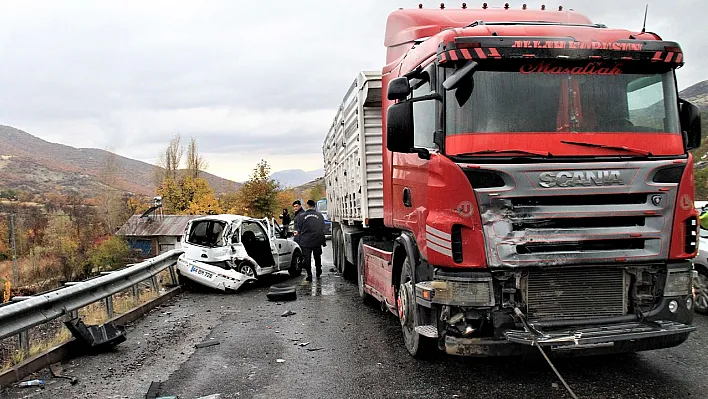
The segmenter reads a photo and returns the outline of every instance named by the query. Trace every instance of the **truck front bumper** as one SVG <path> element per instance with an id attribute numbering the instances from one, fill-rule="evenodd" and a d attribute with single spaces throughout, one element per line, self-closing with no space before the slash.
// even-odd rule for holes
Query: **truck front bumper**
<path id="1" fill-rule="evenodd" d="M 673 321 L 642 321 L 636 322 L 572 329 L 555 330 L 551 332 L 537 331 L 541 334 L 532 333 L 521 330 L 510 330 L 505 333 L 506 340 L 497 340 L 481 338 L 462 338 L 450 336 L 445 337 L 444 342 L 445 350 L 448 354 L 463 356 L 499 356 L 520 355 L 538 351 L 532 346 L 537 345 L 555 352 L 576 355 L 594 355 L 608 353 L 620 353 L 672 347 L 680 344 L 688 338 L 689 333 L 695 331 L 696 327 Z"/>

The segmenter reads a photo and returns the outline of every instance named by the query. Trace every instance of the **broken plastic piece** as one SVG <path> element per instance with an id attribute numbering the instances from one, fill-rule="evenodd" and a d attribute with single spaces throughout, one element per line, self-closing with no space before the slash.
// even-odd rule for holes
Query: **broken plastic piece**
<path id="1" fill-rule="evenodd" d="M 204 342 L 195 345 L 195 348 L 203 348 L 218 345 L 220 344 L 220 341 L 212 340 Z"/>
<path id="2" fill-rule="evenodd" d="M 64 323 L 78 341 L 90 347 L 95 350 L 114 346 L 126 340 L 123 329 L 110 322 L 99 326 L 84 324 L 80 318 L 74 318 Z"/>
<path id="3" fill-rule="evenodd" d="M 288 310 L 282 314 L 281 313 L 281 317 L 286 317 L 291 316 L 296 314 L 297 313 L 289 310 Z"/>

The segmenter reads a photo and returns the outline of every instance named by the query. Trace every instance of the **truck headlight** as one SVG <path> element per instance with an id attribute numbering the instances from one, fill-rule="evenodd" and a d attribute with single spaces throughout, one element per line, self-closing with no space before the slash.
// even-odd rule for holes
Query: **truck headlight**
<path id="1" fill-rule="evenodd" d="M 664 296 L 683 296 L 691 294 L 692 290 L 692 284 L 691 271 L 685 270 L 677 270 L 675 271 L 669 270 L 665 286 Z"/>
<path id="2" fill-rule="evenodd" d="M 416 285 L 417 296 L 424 300 L 439 304 L 461 306 L 479 306 L 481 307 L 494 306 L 494 298 L 491 278 L 482 278 L 478 279 L 438 280 L 426 282 L 421 282 Z"/>

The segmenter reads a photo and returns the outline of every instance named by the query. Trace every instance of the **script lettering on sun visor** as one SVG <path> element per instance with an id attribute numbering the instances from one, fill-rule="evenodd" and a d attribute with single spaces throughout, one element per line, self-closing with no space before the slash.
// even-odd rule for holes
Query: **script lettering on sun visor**
<path id="1" fill-rule="evenodd" d="M 555 41 L 533 40 L 527 41 L 515 41 L 512 47 L 517 48 L 542 49 L 567 49 L 590 50 L 601 50 L 624 51 L 642 51 L 644 46 L 642 43 L 628 43 L 614 42 L 592 41 L 588 42 L 568 41 Z"/>
<path id="2" fill-rule="evenodd" d="M 520 73 L 525 74 L 532 74 L 536 73 L 541 74 L 564 75 L 602 75 L 606 76 L 613 75 L 622 75 L 622 63 L 610 64 L 595 62 L 591 62 L 584 66 L 570 67 L 557 65 L 551 62 L 542 62 L 524 64 L 520 69 Z"/>

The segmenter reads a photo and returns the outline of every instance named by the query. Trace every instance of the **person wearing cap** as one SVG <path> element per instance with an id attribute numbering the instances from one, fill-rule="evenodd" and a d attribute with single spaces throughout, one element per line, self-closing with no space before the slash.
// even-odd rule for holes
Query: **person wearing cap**
<path id="1" fill-rule="evenodd" d="M 303 267 L 307 273 L 306 281 L 312 281 L 311 259 L 314 255 L 315 262 L 316 277 L 320 278 L 322 271 L 322 263 L 321 259 L 322 251 L 322 247 L 325 243 L 325 228 L 324 217 L 315 210 L 316 203 L 312 200 L 307 200 L 307 210 L 299 215 L 295 219 L 296 237 L 300 237 L 298 243 L 302 249 L 303 257 Z"/>

